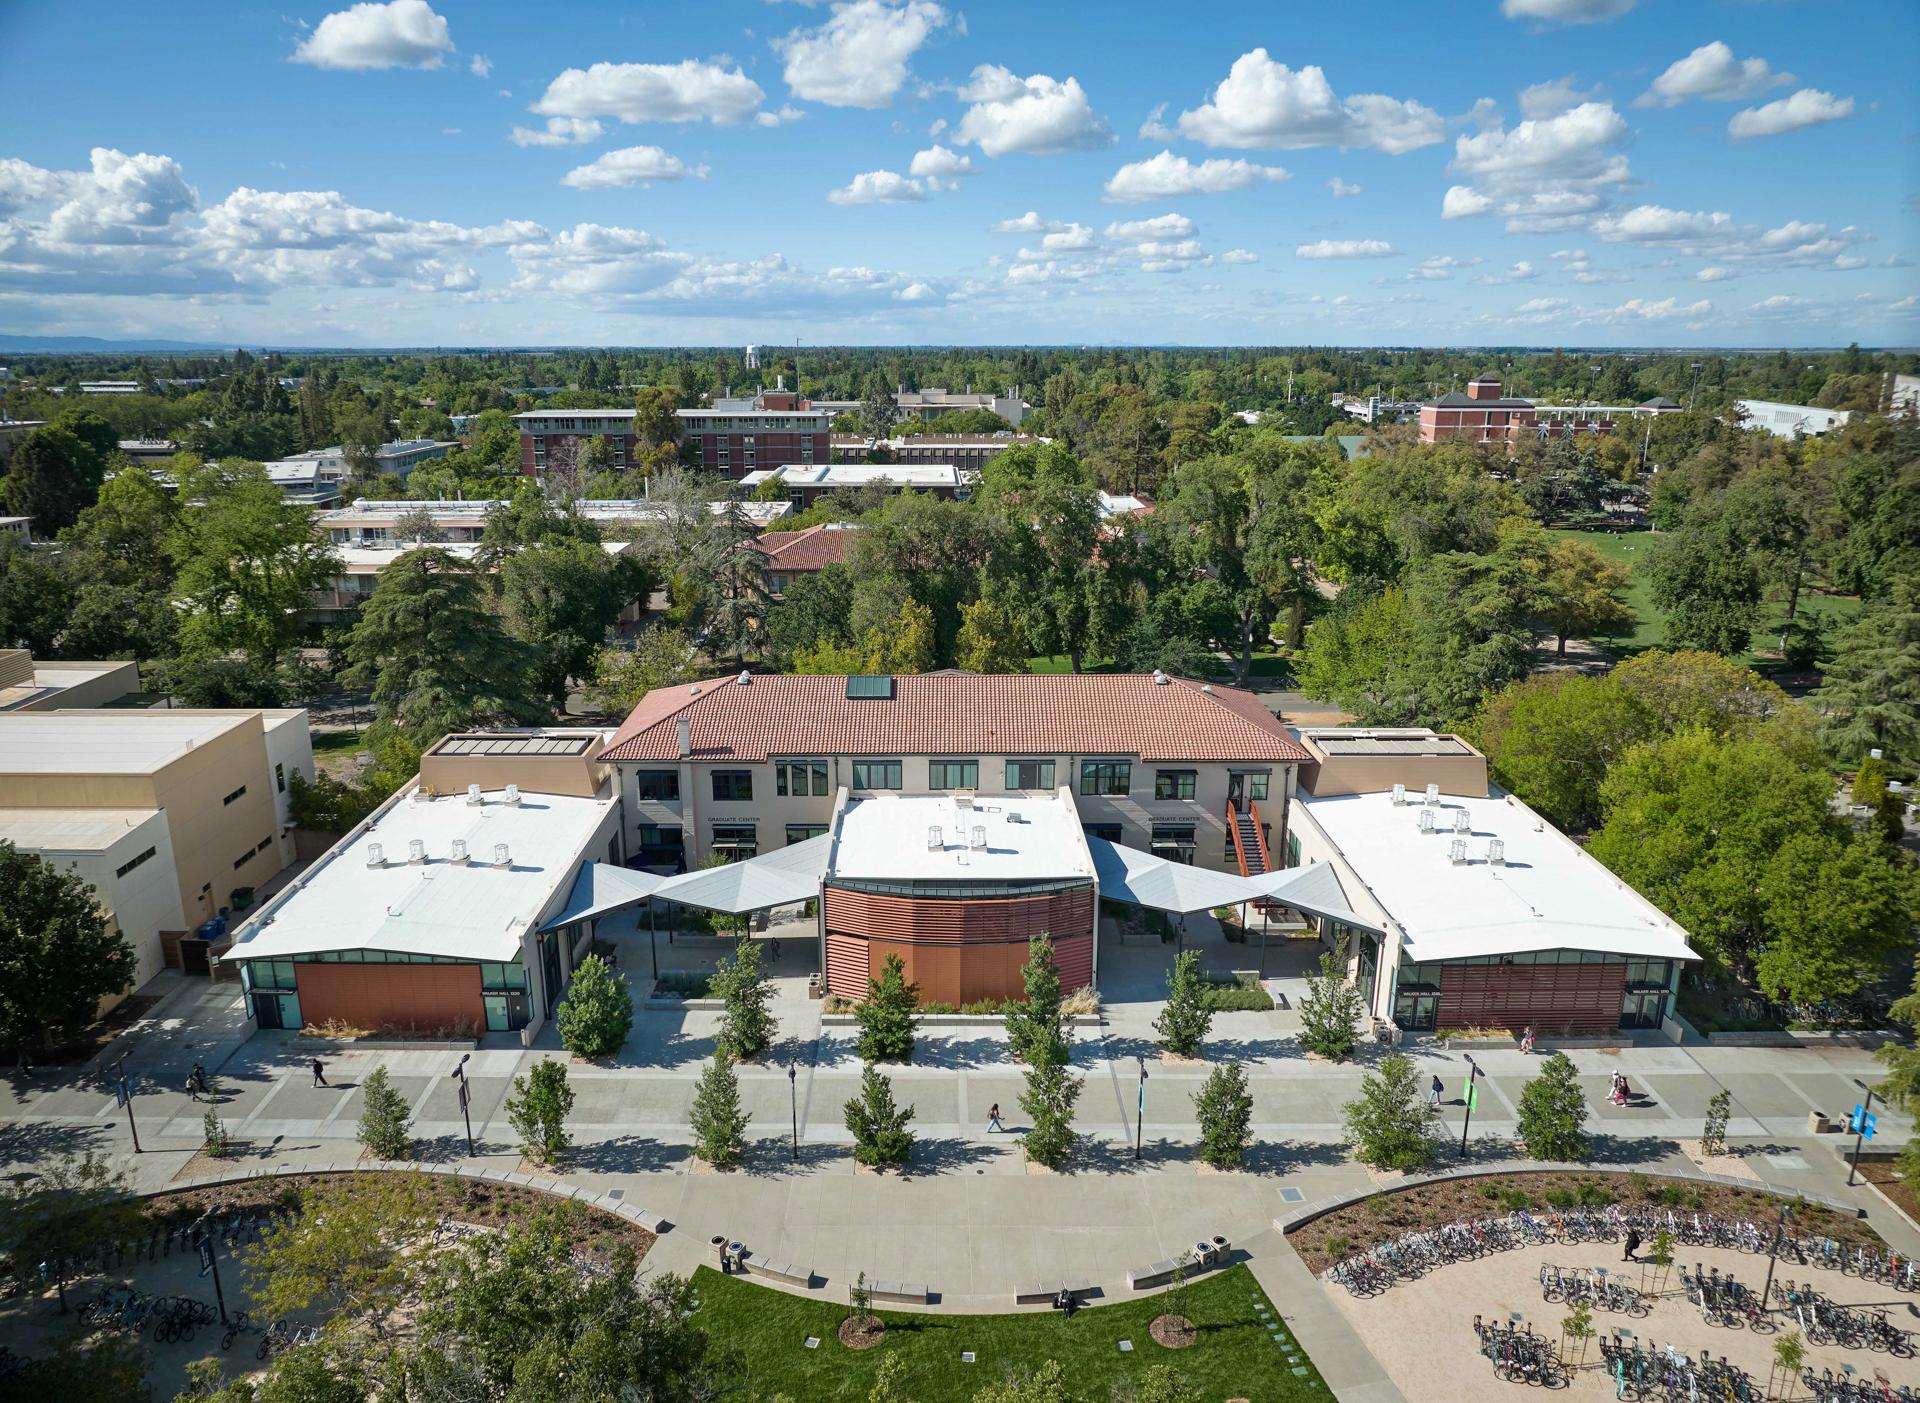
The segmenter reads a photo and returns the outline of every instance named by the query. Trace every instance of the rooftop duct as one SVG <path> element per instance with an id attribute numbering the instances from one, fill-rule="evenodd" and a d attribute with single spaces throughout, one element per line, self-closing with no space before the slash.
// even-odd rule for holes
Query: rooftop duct
<path id="1" fill-rule="evenodd" d="M 423 840 L 415 838 L 408 841 L 408 849 L 407 860 L 410 865 L 422 865 L 425 860 L 425 844 Z"/>
<path id="2" fill-rule="evenodd" d="M 457 865 L 466 865 L 469 860 L 469 853 L 467 839 L 455 839 L 451 841 L 450 861 Z"/>
<path id="3" fill-rule="evenodd" d="M 1391 794 L 1391 803 L 1395 806 L 1404 806 L 1407 801 L 1407 793 L 1405 784 L 1396 782 L 1392 785 Z"/>
<path id="4" fill-rule="evenodd" d="M 521 792 L 519 786 L 514 783 L 509 783 L 505 786 L 504 795 L 504 802 L 509 806 L 518 806 L 521 802 Z"/>
<path id="5" fill-rule="evenodd" d="M 385 866 L 384 845 L 379 842 L 370 842 L 366 849 L 366 865 L 370 868 L 379 868 Z"/>
<path id="6" fill-rule="evenodd" d="M 1467 844 L 1464 838 L 1456 838 L 1451 841 L 1449 849 L 1449 860 L 1454 865 L 1464 865 L 1467 861 Z"/>
<path id="7" fill-rule="evenodd" d="M 493 845 L 493 862 L 495 867 L 502 868 L 510 867 L 510 849 L 507 843 L 501 842 Z"/>
<path id="8" fill-rule="evenodd" d="M 477 782 L 468 784 L 466 792 L 466 803 L 471 806 L 479 806 L 483 804 L 482 786 Z"/>

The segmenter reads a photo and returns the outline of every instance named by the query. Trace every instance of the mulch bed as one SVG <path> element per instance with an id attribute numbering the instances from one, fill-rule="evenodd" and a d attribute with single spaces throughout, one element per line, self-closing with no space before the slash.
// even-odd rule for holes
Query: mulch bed
<path id="1" fill-rule="evenodd" d="M 132 995 L 122 1001 L 101 1018 L 83 1029 L 64 1033 L 49 1051 L 35 1045 L 26 1049 L 34 1066 L 81 1063 L 92 1059 L 109 1043 L 161 1002 L 158 996 Z M 18 1044 L 0 1043 L 0 1063 L 11 1067 L 18 1060 Z"/>
<path id="2" fill-rule="evenodd" d="M 1652 1174 L 1567 1171 L 1463 1178 L 1384 1192 L 1321 1217 L 1289 1232 L 1288 1240 L 1316 1275 L 1342 1258 L 1410 1230 L 1433 1227 L 1461 1219 L 1493 1216 L 1517 1209 L 1653 1205 L 1684 1213 L 1772 1221 L 1780 1199 L 1761 1190 L 1702 1183 Z M 1863 1222 L 1809 1202 L 1795 1205 L 1794 1229 L 1799 1235 L 1821 1234 L 1849 1246 L 1884 1246 L 1878 1235 Z"/>
<path id="3" fill-rule="evenodd" d="M 1867 1162 L 1859 1166 L 1860 1176 L 1870 1182 L 1912 1221 L 1920 1225 L 1920 1198 L 1911 1187 L 1899 1179 L 1895 1163 Z"/>
<path id="4" fill-rule="evenodd" d="M 871 1314 L 859 1317 L 849 1316 L 838 1327 L 838 1338 L 845 1347 L 852 1350 L 867 1350 L 881 1343 L 886 1333 L 886 1324 L 878 1317 Z"/>
<path id="5" fill-rule="evenodd" d="M 1158 1316 L 1149 1325 L 1149 1336 L 1158 1344 L 1169 1349 L 1184 1349 L 1197 1341 L 1197 1330 L 1192 1321 L 1185 1316 L 1168 1313 Z"/>

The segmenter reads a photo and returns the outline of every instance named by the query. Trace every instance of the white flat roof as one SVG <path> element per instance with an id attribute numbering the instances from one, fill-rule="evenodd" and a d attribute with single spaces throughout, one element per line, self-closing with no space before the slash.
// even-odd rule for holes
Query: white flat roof
<path id="1" fill-rule="evenodd" d="M 471 563 L 483 548 L 483 542 L 415 542 L 396 539 L 388 542 L 346 543 L 333 545 L 333 553 L 340 561 L 347 575 L 378 574 L 400 557 L 415 549 L 428 548 L 443 551 L 453 558 Z M 617 555 L 629 549 L 631 543 L 623 540 L 601 542 L 602 548 L 608 555 Z"/>
<path id="2" fill-rule="evenodd" d="M 482 806 L 469 805 L 465 793 L 428 799 L 415 790 L 323 858 L 294 885 L 241 927 L 229 958 L 252 958 L 366 948 L 494 962 L 518 959 L 522 935 L 572 890 L 585 846 L 617 800 L 610 789 L 597 799 L 524 792 L 519 806 L 508 805 L 501 790 L 485 792 Z M 465 840 L 472 863 L 461 867 L 450 859 L 454 839 Z M 424 842 L 426 862 L 408 864 L 409 840 Z M 383 846 L 384 866 L 368 867 L 370 844 Z M 494 847 L 506 843 L 510 866 L 494 866 Z"/>
<path id="3" fill-rule="evenodd" d="M 124 837 L 161 814 L 162 810 L 147 808 L 0 808 L 0 838 L 23 850 L 47 852 L 90 852 L 107 850 Z"/>
<path id="4" fill-rule="evenodd" d="M 849 801 L 841 815 L 828 864 L 827 879 L 991 881 L 1026 881 L 1093 877 L 1093 868 L 1076 808 L 1052 792 L 1033 792 L 978 798 L 963 809 L 952 794 L 886 795 Z M 970 847 L 975 827 L 985 829 L 985 849 Z M 929 847 L 929 829 L 941 829 L 941 846 Z"/>
<path id="5" fill-rule="evenodd" d="M 1435 809 L 1436 833 L 1420 832 L 1421 794 L 1413 792 L 1404 806 L 1394 805 L 1390 792 L 1324 797 L 1299 796 L 1301 805 L 1406 934 L 1406 958 L 1427 961 L 1565 948 L 1665 959 L 1697 960 L 1679 926 L 1528 807 L 1496 787 L 1488 796 L 1441 795 Z M 1468 813 L 1467 862 L 1456 866 L 1450 859 L 1456 813 Z M 1489 841 L 1498 837 L 1505 845 L 1505 865 L 1489 863 Z"/>
<path id="6" fill-rule="evenodd" d="M 0 774 L 119 774 L 152 773 L 179 758 L 196 745 L 209 741 L 235 727 L 255 721 L 256 711 L 191 714 L 131 709 L 118 711 L 54 711 L 0 716 Z"/>

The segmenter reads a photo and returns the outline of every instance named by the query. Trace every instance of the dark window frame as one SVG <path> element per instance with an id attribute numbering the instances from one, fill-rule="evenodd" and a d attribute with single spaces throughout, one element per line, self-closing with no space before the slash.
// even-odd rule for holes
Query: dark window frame
<path id="1" fill-rule="evenodd" d="M 1011 790 L 1034 791 L 1050 791 L 1056 788 L 1057 766 L 1055 757 L 1019 759 L 1009 758 L 1006 762 L 1006 789 Z M 1025 783 L 1023 771 L 1030 769 L 1037 771 L 1035 783 Z"/>
<path id="2" fill-rule="evenodd" d="M 1132 761 L 1123 759 L 1083 759 L 1081 767 L 1080 794 L 1101 797 L 1123 797 L 1131 792 L 1131 777 Z"/>
<path id="3" fill-rule="evenodd" d="M 751 802 L 753 798 L 753 771 L 749 769 L 714 769 L 711 773 L 712 796 L 715 802 Z"/>
<path id="4" fill-rule="evenodd" d="M 678 769 L 643 769 L 636 772 L 636 797 L 638 801 L 659 802 L 678 802 L 680 798 L 680 773 Z M 659 791 L 650 793 L 649 788 Z"/>
<path id="5" fill-rule="evenodd" d="M 1163 769 L 1156 771 L 1154 796 L 1156 800 L 1166 800 L 1192 802 L 1197 794 L 1197 770 L 1187 769 Z"/>
<path id="6" fill-rule="evenodd" d="M 929 789 L 942 791 L 951 790 L 964 790 L 977 791 L 979 784 L 979 758 L 939 757 L 929 760 Z M 961 777 L 956 781 L 951 772 L 957 769 Z"/>

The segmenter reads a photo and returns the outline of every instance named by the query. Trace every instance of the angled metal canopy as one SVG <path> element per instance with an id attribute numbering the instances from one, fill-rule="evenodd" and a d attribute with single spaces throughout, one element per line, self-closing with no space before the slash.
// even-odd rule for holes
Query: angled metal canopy
<path id="1" fill-rule="evenodd" d="M 1093 859 L 1102 898 L 1176 914 L 1185 914 L 1256 900 L 1271 900 L 1348 925 L 1378 933 L 1378 926 L 1352 912 L 1331 865 L 1317 864 L 1244 878 L 1165 859 L 1091 835 L 1086 839 Z"/>
<path id="2" fill-rule="evenodd" d="M 821 835 L 747 860 L 685 873 L 663 880 L 652 894 L 658 899 L 728 913 L 744 913 L 817 898 L 831 843 L 831 835 Z"/>
<path id="3" fill-rule="evenodd" d="M 1384 933 L 1379 925 L 1354 913 L 1348 902 L 1333 866 L 1328 863 L 1315 863 L 1302 867 L 1281 870 L 1243 879 L 1256 890 L 1258 896 L 1310 914 L 1329 918 L 1342 924 L 1378 934 Z"/>
<path id="4" fill-rule="evenodd" d="M 597 862 L 582 865 L 565 906 L 542 925 L 541 930 L 551 930 L 578 921 L 595 918 L 645 902 L 666 879 L 658 875 Z"/>

